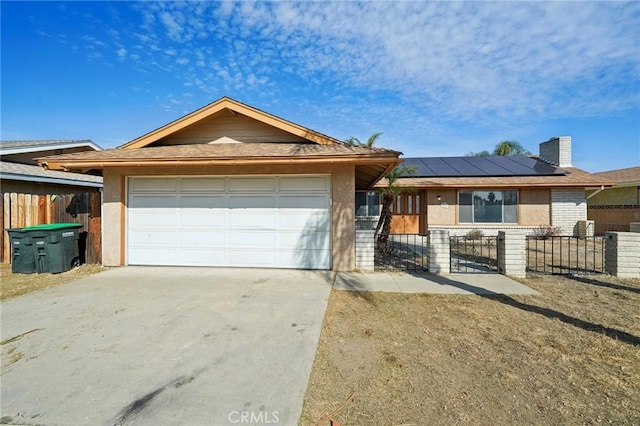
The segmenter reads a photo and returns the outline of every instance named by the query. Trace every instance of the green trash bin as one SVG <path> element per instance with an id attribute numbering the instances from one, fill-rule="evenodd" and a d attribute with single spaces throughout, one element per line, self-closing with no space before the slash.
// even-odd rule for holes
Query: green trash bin
<path id="1" fill-rule="evenodd" d="M 36 267 L 35 254 L 33 246 L 33 241 L 28 233 L 27 233 L 22 229 L 17 228 L 15 229 L 6 229 L 10 239 L 11 249 L 11 255 L 12 273 L 19 273 L 28 274 L 36 272 Z"/>
<path id="2" fill-rule="evenodd" d="M 78 243 L 79 235 L 79 231 L 82 225 L 75 223 L 58 223 L 54 224 L 38 225 L 21 229 L 23 232 L 27 233 L 32 241 L 37 273 L 59 273 L 67 271 L 80 263 Z"/>

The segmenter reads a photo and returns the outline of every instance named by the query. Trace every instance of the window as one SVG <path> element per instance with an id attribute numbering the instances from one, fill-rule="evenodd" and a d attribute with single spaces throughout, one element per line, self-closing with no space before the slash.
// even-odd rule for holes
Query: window
<path id="1" fill-rule="evenodd" d="M 483 190 L 481 191 L 459 191 L 458 197 L 459 213 L 459 223 L 518 223 L 518 192 L 515 190 Z"/>
<path id="2" fill-rule="evenodd" d="M 380 216 L 380 198 L 378 192 L 372 191 L 356 191 L 355 196 L 356 212 L 356 216 Z"/>
<path id="3" fill-rule="evenodd" d="M 391 213 L 394 215 L 416 215 L 420 214 L 420 195 L 416 195 L 405 193 L 396 196 L 392 205 L 391 206 Z"/>

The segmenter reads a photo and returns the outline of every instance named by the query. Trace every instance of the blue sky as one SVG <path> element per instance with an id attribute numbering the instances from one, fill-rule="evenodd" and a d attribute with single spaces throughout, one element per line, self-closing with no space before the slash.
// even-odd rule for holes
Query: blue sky
<path id="1" fill-rule="evenodd" d="M 117 146 L 226 95 L 341 140 L 353 135 L 365 140 L 373 132 L 383 132 L 378 145 L 404 152 L 406 156 L 453 156 L 491 148 L 501 140 L 517 140 L 535 154 L 539 143 L 553 136 L 573 136 L 573 165 L 592 172 L 640 165 L 640 2 L 240 2 L 2 2 L 1 139 L 90 139 L 106 148 Z"/>

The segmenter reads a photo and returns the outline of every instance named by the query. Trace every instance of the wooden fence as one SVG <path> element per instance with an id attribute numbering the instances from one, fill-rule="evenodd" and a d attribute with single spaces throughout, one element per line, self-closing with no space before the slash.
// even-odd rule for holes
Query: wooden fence
<path id="1" fill-rule="evenodd" d="M 97 192 L 88 192 L 90 193 L 37 195 L 33 194 L 3 193 L 2 198 L 0 216 L 3 231 L 2 242 L 0 246 L 0 258 L 3 263 L 10 263 L 11 257 L 9 237 L 5 229 L 20 228 L 41 224 L 60 223 L 79 223 L 83 225 L 80 231 L 79 250 L 81 263 L 101 263 L 101 194 Z"/>

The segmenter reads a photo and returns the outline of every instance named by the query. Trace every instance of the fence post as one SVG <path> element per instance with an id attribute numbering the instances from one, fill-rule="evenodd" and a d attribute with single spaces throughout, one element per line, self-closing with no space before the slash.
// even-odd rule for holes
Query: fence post
<path id="1" fill-rule="evenodd" d="M 360 271 L 374 271 L 375 239 L 374 230 L 362 229 L 358 229 L 356 232 L 356 269 Z"/>
<path id="2" fill-rule="evenodd" d="M 498 271 L 502 274 L 517 277 L 526 277 L 526 236 L 525 232 L 513 231 L 499 231 L 498 240 Z"/>
<path id="3" fill-rule="evenodd" d="M 449 232 L 445 230 L 431 230 L 429 233 L 429 272 L 440 275 L 450 275 L 450 239 Z"/>
<path id="4" fill-rule="evenodd" d="M 624 232 L 612 232 L 605 235 L 605 271 L 617 277 L 624 278 L 640 278 L 640 233 Z"/>

